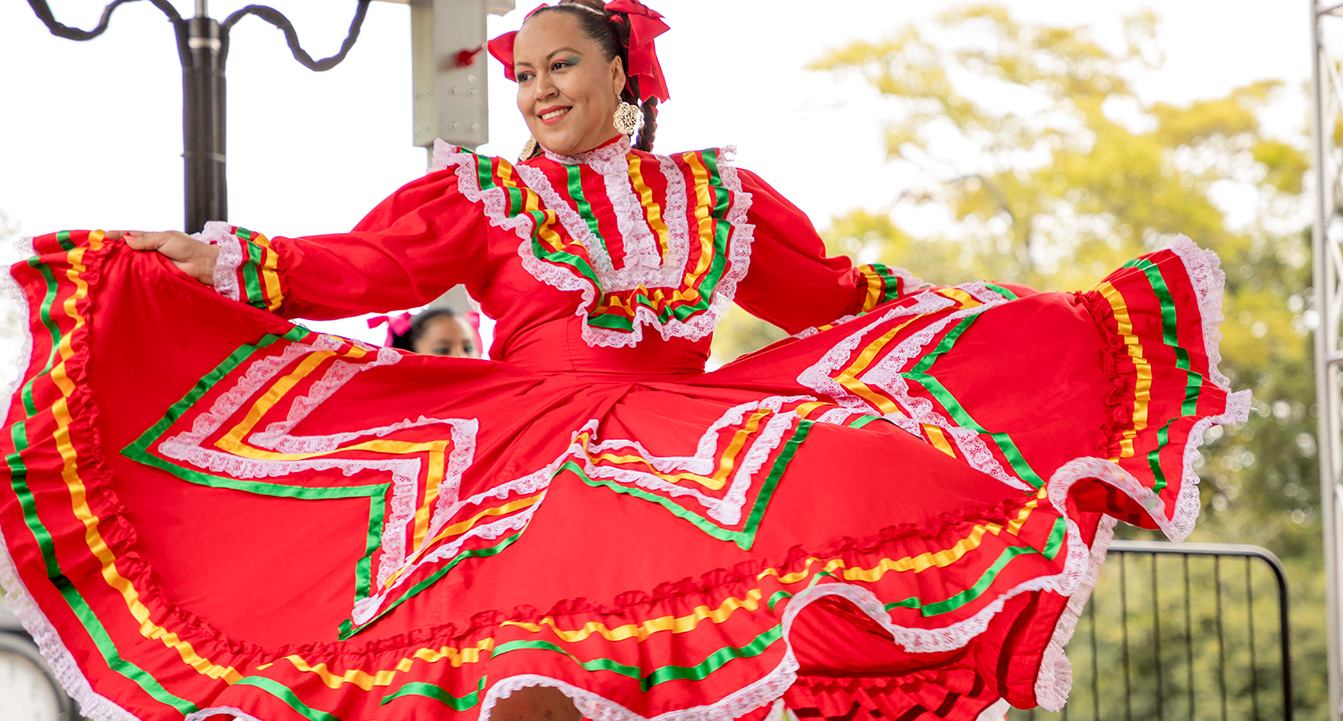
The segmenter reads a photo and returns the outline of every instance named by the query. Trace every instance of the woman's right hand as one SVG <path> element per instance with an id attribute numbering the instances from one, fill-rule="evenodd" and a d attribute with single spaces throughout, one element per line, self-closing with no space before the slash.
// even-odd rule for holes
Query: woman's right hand
<path id="1" fill-rule="evenodd" d="M 218 247 L 197 240 L 183 233 L 175 231 L 149 232 L 133 231 L 110 231 L 105 235 L 109 240 L 124 239 L 128 246 L 138 251 L 157 251 L 166 257 L 184 272 L 208 286 L 214 286 L 214 271 L 219 252 Z"/>

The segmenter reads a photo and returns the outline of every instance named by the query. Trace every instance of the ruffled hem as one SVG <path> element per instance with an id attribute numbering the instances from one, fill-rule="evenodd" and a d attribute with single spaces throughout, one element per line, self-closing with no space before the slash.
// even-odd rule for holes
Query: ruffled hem
<path id="1" fill-rule="evenodd" d="M 80 471 L 106 545 L 117 557 L 116 570 L 130 580 L 156 621 L 217 662 L 248 669 L 294 654 L 341 668 L 350 660 L 398 653 L 409 648 L 476 640 L 504 625 L 570 619 L 581 625 L 597 617 L 624 625 L 638 624 L 669 607 L 717 606 L 724 594 L 758 580 L 768 567 L 785 574 L 810 567 L 814 559 L 841 559 L 854 565 L 904 552 L 898 549 L 925 539 L 940 539 L 954 529 L 972 523 L 1005 523 L 1028 498 L 946 511 L 923 523 L 892 525 L 865 539 L 841 538 L 819 548 L 793 547 L 783 559 L 755 559 L 647 590 L 632 590 L 614 596 L 608 605 L 577 598 L 559 602 L 543 613 L 530 606 L 478 613 L 462 624 L 448 624 L 369 642 L 296 644 L 270 649 L 229 638 L 206 621 L 177 606 L 154 581 L 147 563 L 134 551 L 137 536 L 111 486 L 112 471 L 106 464 L 96 422 L 98 411 L 86 386 L 90 351 L 86 339 L 73 336 L 64 369 L 72 385 L 68 434 L 80 457 Z M 1047 708 L 1061 707 L 1071 681 L 1064 650 L 1104 558 L 1114 520 L 1102 522 L 1088 546 L 1068 507 L 1070 489 L 1081 480 L 1100 480 L 1150 508 L 1155 494 L 1118 464 L 1097 458 L 1081 458 L 1063 466 L 1047 480 L 1047 497 L 1056 513 L 1068 519 L 1064 555 L 1058 574 L 1032 577 L 1003 590 L 971 617 L 938 629 L 894 625 L 882 601 L 866 586 L 838 581 L 817 583 L 791 596 L 781 619 L 762 612 L 757 632 L 779 624 L 785 649 L 763 674 L 714 703 L 660 716 L 665 721 L 737 717 L 777 701 L 794 685 L 798 671 L 790 630 L 799 613 L 818 599 L 840 597 L 885 630 L 893 642 L 913 654 L 961 650 L 981 635 L 1008 600 L 1023 593 L 1043 591 L 1069 597 L 1038 667 L 1035 687 L 1036 701 Z M 98 719 L 122 718 L 126 712 L 93 690 L 17 573 L 7 544 L 0 576 L 12 604 L 88 717 Z M 588 718 L 625 721 L 642 717 L 594 692 L 555 677 L 531 673 L 495 678 L 481 700 L 480 716 L 487 719 L 494 702 L 521 687 L 544 684 L 562 689 Z M 1205 430 L 1213 424 L 1243 420 L 1248 408 L 1248 394 L 1229 394 L 1225 412 L 1198 420 L 1185 441 L 1181 505 L 1191 489 L 1196 503 L 1198 478 L 1191 467 Z M 1205 279 L 1216 280 L 1216 269 L 1201 255 L 1186 250 L 1180 257 Z M 1220 300 L 1204 295 L 1216 282 L 1197 283 L 1200 310 L 1220 318 Z M 92 287 L 98 284 L 97 255 L 105 249 L 85 252 L 84 280 Z M 188 719 L 226 711 L 247 719 L 247 714 L 224 702 L 188 715 Z M 202 694 L 197 703 L 219 703 L 227 693 L 219 688 Z M 30 470 L 29 479 L 59 476 L 60 468 Z M 1161 527 L 1174 537 L 1185 519 L 1177 508 L 1176 521 Z M 79 300 L 78 314 L 90 315 L 93 299 Z M 934 683 L 942 669 L 929 669 L 920 683 Z M 1205 344 L 1215 344 L 1214 328 L 1204 325 Z M 25 371 L 34 363 L 31 336 Z"/>

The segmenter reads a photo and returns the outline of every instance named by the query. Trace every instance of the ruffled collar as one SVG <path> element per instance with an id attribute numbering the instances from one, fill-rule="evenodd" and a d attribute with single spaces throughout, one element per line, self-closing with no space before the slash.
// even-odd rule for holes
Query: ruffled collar
<path id="1" fill-rule="evenodd" d="M 622 158 L 630 152 L 631 148 L 630 138 L 623 134 L 618 134 L 615 138 L 591 150 L 574 155 L 565 155 L 552 152 L 542 147 L 543 152 L 546 157 L 555 162 L 566 165 L 589 165 L 618 158 Z"/>

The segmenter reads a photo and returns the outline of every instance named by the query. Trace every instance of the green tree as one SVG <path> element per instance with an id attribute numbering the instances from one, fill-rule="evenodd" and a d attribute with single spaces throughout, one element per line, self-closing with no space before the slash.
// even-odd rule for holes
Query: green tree
<path id="1" fill-rule="evenodd" d="M 839 251 L 877 247 L 883 261 L 908 266 L 918 275 L 943 284 L 988 277 L 1048 289 L 1088 287 L 1110 269 L 1183 233 L 1220 253 L 1227 276 L 1222 364 L 1237 386 L 1253 388 L 1257 399 L 1255 421 L 1220 439 L 1208 468 L 1210 515 L 1222 517 L 1233 537 L 1265 544 L 1290 557 L 1303 552 L 1316 538 L 1309 386 L 1309 343 L 1303 315 L 1309 279 L 1307 238 L 1295 227 L 1306 164 L 1303 138 L 1278 139 L 1265 136 L 1258 113 L 1285 90 L 1279 81 L 1260 81 L 1239 87 L 1222 97 L 1179 105 L 1147 101 L 1133 91 L 1137 78 L 1160 63 L 1153 14 L 1141 14 L 1125 21 L 1126 48 L 1116 51 L 1100 46 L 1086 30 L 1020 23 L 1000 7 L 976 6 L 943 13 L 928 27 L 911 25 L 882 42 L 850 44 L 813 63 L 813 69 L 862 76 L 878 93 L 900 102 L 886 127 L 888 158 L 918 167 L 927 184 L 906 196 L 947 209 L 948 223 L 934 236 L 921 236 L 900 226 L 900 204 L 878 213 L 863 209 L 835 219 L 826 236 Z M 1219 197 L 1256 207 L 1233 223 Z M 1233 511 L 1245 511 L 1249 520 L 1232 520 Z"/>
<path id="2" fill-rule="evenodd" d="M 811 69 L 864 79 L 893 109 L 884 126 L 888 160 L 918 170 L 921 187 L 893 189 L 890 207 L 858 210 L 834 219 L 825 234 L 833 251 L 876 257 L 941 285 L 988 277 L 1048 289 L 1087 288 L 1129 257 L 1156 249 L 1181 232 L 1220 254 L 1227 277 L 1222 367 L 1237 388 L 1252 388 L 1256 402 L 1250 422 L 1224 434 L 1214 432 L 1201 472 L 1205 513 L 1194 540 L 1253 543 L 1266 546 L 1285 559 L 1292 576 L 1298 661 L 1298 708 L 1323 707 L 1324 686 L 1303 671 L 1323 663 L 1321 569 L 1310 343 L 1305 316 L 1310 295 L 1308 234 L 1302 232 L 1302 180 L 1307 167 L 1305 136 L 1271 138 L 1261 125 L 1261 110 L 1294 90 L 1273 79 L 1250 82 L 1221 96 L 1176 104 L 1145 100 L 1134 87 L 1164 61 L 1156 37 L 1157 17 L 1148 11 L 1125 20 L 1123 48 L 1104 47 L 1085 29 L 1018 22 L 1002 7 L 978 5 L 951 10 L 926 23 L 908 25 L 879 42 L 857 42 L 833 50 L 813 63 Z M 729 320 L 719 351 L 739 351 L 768 336 L 740 316 Z M 933 233 L 901 223 L 913 205 L 933 206 L 946 216 Z"/>

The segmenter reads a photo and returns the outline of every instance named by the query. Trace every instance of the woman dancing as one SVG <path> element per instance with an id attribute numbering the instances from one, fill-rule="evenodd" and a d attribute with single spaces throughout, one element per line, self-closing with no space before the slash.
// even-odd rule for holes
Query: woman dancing
<path id="1" fill-rule="evenodd" d="M 1185 240 L 1131 262 L 1084 293 L 1040 293 L 1009 285 L 922 286 L 901 270 L 828 257 L 809 219 L 756 175 L 734 167 L 729 149 L 652 154 L 657 101 L 668 99 L 652 40 L 667 27 L 636 0 L 541 7 L 490 48 L 517 82 L 519 109 L 536 143 L 518 163 L 440 144 L 435 171 L 395 192 L 348 233 L 288 239 L 214 223 L 197 239 L 177 233 L 66 232 L 33 238 L 34 257 L 13 267 L 13 286 L 29 309 L 31 347 L 6 417 L 0 527 L 6 549 L 0 572 L 9 599 L 87 716 L 96 719 L 564 719 L 739 719 L 790 709 L 800 718 L 972 718 L 1006 706 L 1059 708 L 1070 685 L 1064 649 L 1118 519 L 1184 538 L 1198 515 L 1196 448 L 1210 425 L 1241 420 L 1248 404 L 1216 369 L 1221 280 L 1215 257 Z M 288 318 L 324 319 L 420 305 L 461 283 L 497 323 L 490 361 L 420 356 L 309 331 Z M 703 372 L 713 328 L 732 301 L 795 335 L 713 372 Z"/>

